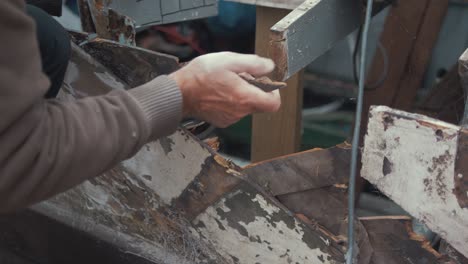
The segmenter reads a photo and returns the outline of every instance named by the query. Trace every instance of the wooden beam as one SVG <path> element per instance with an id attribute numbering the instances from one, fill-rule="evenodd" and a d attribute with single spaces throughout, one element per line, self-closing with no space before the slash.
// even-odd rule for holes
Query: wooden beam
<path id="1" fill-rule="evenodd" d="M 350 0 L 346 1 L 336 0 L 330 0 L 310 1 L 306 1 L 274 25 L 271 29 L 271 50 L 272 57 L 275 61 L 277 66 L 274 77 L 278 80 L 285 80 L 308 65 L 321 55 L 333 47 L 336 42 L 344 38 L 361 25 L 362 6 L 360 0 Z"/>
<path id="2" fill-rule="evenodd" d="M 458 71 L 458 65 L 454 65 L 444 77 L 432 88 L 428 95 L 424 98 L 420 104 L 415 107 L 414 111 L 440 120 L 446 122 L 454 124 L 459 124 L 462 119 L 465 105 L 465 98 Z"/>
<path id="3" fill-rule="evenodd" d="M 312 189 L 318 189 L 332 186 L 336 184 L 346 184 L 348 179 L 350 156 L 350 146 L 345 144 L 327 149 L 315 149 L 289 155 L 266 161 L 250 165 L 243 170 L 250 179 L 274 196 L 305 191 Z"/>
<path id="4" fill-rule="evenodd" d="M 412 114 L 382 106 L 372 108 L 362 157 L 362 165 L 361 175 L 413 216 L 423 222 L 433 231 L 437 233 L 461 253 L 468 257 L 468 248 L 465 243 L 468 239 L 468 165 L 468 132 L 455 125 L 450 124 L 420 115 Z"/>
<path id="5" fill-rule="evenodd" d="M 385 53 L 377 52 L 372 62 L 367 79 L 367 83 L 371 86 L 375 84 L 385 75 L 385 79 L 381 85 L 375 89 L 365 91 L 364 100 L 363 115 L 361 127 L 361 138 L 363 137 L 367 124 L 368 111 L 371 105 L 383 105 L 392 106 L 397 105 L 401 108 L 408 109 L 412 106 L 416 93 L 420 86 L 430 55 L 430 53 L 437 37 L 442 21 L 447 9 L 448 0 L 409 0 L 405 1 L 399 1 L 391 9 L 386 20 L 380 41 L 384 49 Z M 384 63 L 384 56 L 388 57 L 388 64 L 386 69 Z"/>
<path id="6" fill-rule="evenodd" d="M 408 110 L 412 108 L 417 94 L 418 89 L 422 86 L 422 82 L 427 68 L 430 62 L 433 49 L 439 36 L 439 33 L 446 15 L 448 8 L 449 0 L 430 0 L 427 6 L 420 26 L 410 54 L 405 66 L 404 71 L 398 86 L 398 90 L 392 101 L 392 107 L 403 110 Z"/>
<path id="7" fill-rule="evenodd" d="M 287 81 L 288 87 L 281 90 L 282 102 L 282 106 L 278 113 L 270 114 L 256 114 L 253 116 L 252 129 L 252 144 L 251 159 L 254 161 L 260 161 L 296 152 L 299 151 L 301 135 L 301 117 L 303 92 L 302 85 L 302 71 Z M 269 31 L 272 26 L 290 12 L 286 10 L 264 7 L 257 7 L 256 44 L 256 53 L 259 55 L 269 57 L 268 51 L 270 43 L 269 40 Z"/>

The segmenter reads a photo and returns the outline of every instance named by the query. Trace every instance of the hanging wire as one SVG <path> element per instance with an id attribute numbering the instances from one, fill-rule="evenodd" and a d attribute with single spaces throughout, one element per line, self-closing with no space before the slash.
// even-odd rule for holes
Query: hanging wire
<path id="1" fill-rule="evenodd" d="M 389 69 L 389 60 L 387 51 L 379 39 L 377 44 L 378 50 L 381 53 L 383 61 L 383 69 L 382 73 L 379 78 L 375 83 L 371 84 L 367 84 L 364 89 L 367 91 L 375 90 L 381 86 L 385 81 L 387 77 Z M 360 84 L 359 83 L 358 71 L 361 69 L 358 69 L 357 62 L 359 54 L 358 49 L 359 51 L 362 35 L 362 31 L 363 27 L 362 24 L 359 28 L 352 56 L 353 70 L 353 75 L 356 85 Z"/>
<path id="2" fill-rule="evenodd" d="M 360 62 L 359 85 L 355 123 L 352 144 L 351 167 L 350 173 L 348 196 L 348 250 L 346 256 L 346 264 L 353 264 L 354 260 L 354 224 L 355 202 L 356 173 L 358 160 L 359 140 L 361 118 L 363 105 L 363 98 L 365 82 L 365 74 L 368 36 L 373 5 L 373 0 L 367 0 L 367 7 L 365 20 L 363 29 L 362 38 L 361 55 Z"/>

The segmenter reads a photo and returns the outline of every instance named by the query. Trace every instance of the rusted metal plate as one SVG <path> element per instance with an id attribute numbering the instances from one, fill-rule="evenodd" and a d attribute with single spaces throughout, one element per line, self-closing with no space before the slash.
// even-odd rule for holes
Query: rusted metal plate
<path id="1" fill-rule="evenodd" d="M 461 206 L 464 202 L 454 192 L 458 187 L 455 179 L 460 174 L 465 178 L 466 171 L 456 171 L 457 156 L 465 155 L 459 151 L 460 134 L 464 134 L 460 127 L 420 115 L 407 113 L 381 106 L 371 108 L 371 115 L 364 144 L 361 175 L 398 204 L 410 214 L 424 223 L 433 231 L 437 233 L 463 254 L 468 256 L 468 248 L 465 244 L 468 240 L 468 209 Z M 457 168 L 461 169 L 465 166 Z"/>

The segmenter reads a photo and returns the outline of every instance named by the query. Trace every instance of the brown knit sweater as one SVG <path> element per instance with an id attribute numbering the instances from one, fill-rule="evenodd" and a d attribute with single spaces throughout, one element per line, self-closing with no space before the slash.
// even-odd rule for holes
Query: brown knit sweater
<path id="1" fill-rule="evenodd" d="M 128 91 L 115 91 L 103 96 L 93 97 L 71 102 L 63 103 L 57 100 L 42 99 L 49 86 L 49 79 L 42 73 L 38 45 L 36 39 L 34 22 L 24 12 L 25 5 L 24 0 L 0 0 L 0 31 L 2 36 L 0 43 L 0 212 L 6 212 L 22 208 L 66 190 L 113 167 L 117 163 L 132 156 L 148 140 L 170 134 L 175 130 L 182 114 L 182 97 L 176 83 L 168 77 L 160 77 L 147 84 Z"/>

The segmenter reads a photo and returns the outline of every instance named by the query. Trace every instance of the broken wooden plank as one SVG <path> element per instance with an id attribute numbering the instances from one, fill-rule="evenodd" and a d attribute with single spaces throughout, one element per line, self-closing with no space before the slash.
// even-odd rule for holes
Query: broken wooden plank
<path id="1" fill-rule="evenodd" d="M 298 153 L 250 165 L 243 170 L 250 179 L 274 196 L 298 192 L 332 186 L 336 184 L 343 184 L 347 183 L 348 178 L 350 155 L 350 146 L 344 144 L 328 149 L 316 149 Z"/>
<path id="2" fill-rule="evenodd" d="M 425 10 L 424 16 L 419 27 L 413 46 L 405 65 L 403 74 L 400 78 L 398 86 L 398 90 L 394 98 L 391 106 L 399 109 L 408 111 L 413 107 L 418 90 L 422 85 L 423 80 L 431 59 L 433 49 L 439 37 L 439 33 L 446 16 L 449 4 L 449 0 L 432 0 L 429 1 Z"/>
<path id="3" fill-rule="evenodd" d="M 243 75 L 239 74 L 239 76 L 240 76 L 250 84 L 251 84 L 261 89 L 266 92 L 270 92 L 276 90 L 282 89 L 287 87 L 287 84 L 283 82 L 275 82 L 266 76 L 257 78 L 248 78 Z"/>
<path id="4" fill-rule="evenodd" d="M 101 38 L 97 38 L 82 45 L 82 48 L 110 70 L 117 76 L 133 87 L 141 85 L 150 80 L 151 80 L 160 75 L 172 73 L 179 68 L 178 59 L 173 56 L 164 54 L 141 48 L 135 47 L 130 49 L 128 45 L 123 44 Z M 120 62 L 125 61 L 125 63 Z"/>
<path id="5" fill-rule="evenodd" d="M 281 20 L 274 25 L 271 29 L 271 34 L 270 55 L 277 65 L 273 78 L 276 80 L 285 80 L 305 67 L 328 50 L 338 41 L 342 39 L 361 25 L 362 6 L 360 0 L 350 0 L 346 1 L 336 0 L 307 0 Z"/>
<path id="6" fill-rule="evenodd" d="M 231 258 L 234 263 L 314 263 L 320 264 L 325 263 L 344 263 L 344 248 L 335 244 L 327 234 L 312 229 L 300 221 L 290 216 L 288 211 L 273 204 L 256 190 L 244 182 L 218 202 L 210 207 L 203 213 L 198 216 L 194 221 L 195 228 L 200 232 L 201 238 L 215 244 L 220 253 L 227 259 Z"/>
<path id="7" fill-rule="evenodd" d="M 88 14 L 84 5 L 82 9 L 85 13 L 82 15 L 91 15 L 91 16 L 97 36 L 102 38 L 115 41 L 120 43 L 135 46 L 137 41 L 135 40 L 136 34 L 135 23 L 133 19 L 118 12 L 110 8 L 109 7 L 109 1 L 101 0 L 87 0 L 89 12 Z M 86 21 L 85 24 L 89 24 Z"/>
<path id="8" fill-rule="evenodd" d="M 413 232 L 411 218 L 407 217 L 365 217 L 367 218 L 359 218 L 366 230 L 373 248 L 371 263 L 399 264 L 404 263 L 420 264 L 433 263 L 447 263 L 440 258 L 443 256 L 433 249 L 425 238 Z"/>
<path id="9" fill-rule="evenodd" d="M 371 108 L 369 123 L 363 151 L 361 175 L 412 215 L 428 226 L 433 231 L 437 233 L 463 254 L 468 256 L 468 248 L 466 244 L 468 240 L 468 210 L 465 206 L 468 177 L 468 171 L 464 170 L 468 161 L 456 160 L 465 157 L 461 144 L 466 144 L 464 140 L 467 132 L 454 125 L 420 115 L 407 113 L 381 106 Z M 465 167 L 456 164 L 461 162 Z M 456 196 L 457 192 L 463 196 Z"/>

